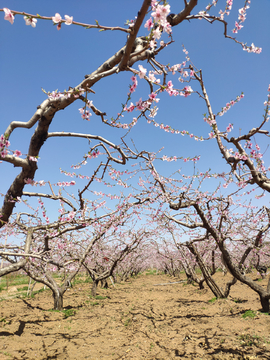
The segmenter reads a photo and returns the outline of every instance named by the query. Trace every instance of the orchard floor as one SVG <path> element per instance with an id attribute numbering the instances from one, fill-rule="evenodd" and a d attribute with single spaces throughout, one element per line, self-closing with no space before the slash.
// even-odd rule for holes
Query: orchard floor
<path id="1" fill-rule="evenodd" d="M 37 294 L 34 299 L 24 298 L 13 298 L 10 292 L 7 299 L 5 292 L 0 292 L 0 299 L 4 297 L 0 304 L 0 360 L 13 359 L 65 359 L 79 360 L 89 359 L 93 360 L 106 359 L 215 359 L 270 359 L 270 316 L 259 312 L 261 307 L 257 295 L 246 286 L 238 282 L 233 286 L 229 298 L 210 302 L 214 295 L 207 289 L 199 290 L 197 286 L 182 284 L 154 285 L 182 280 L 162 275 L 141 275 L 122 284 L 116 284 L 107 290 L 98 288 L 98 299 L 91 298 L 89 284 L 80 284 L 67 291 L 64 298 L 64 307 L 75 315 L 64 318 L 64 312 L 50 311 L 53 303 L 50 291 Z M 222 273 L 216 273 L 215 278 L 219 284 L 224 284 L 229 275 L 224 277 Z M 255 317 L 241 317 L 250 309 L 254 310 Z M 266 287 L 266 279 L 259 283 Z"/>

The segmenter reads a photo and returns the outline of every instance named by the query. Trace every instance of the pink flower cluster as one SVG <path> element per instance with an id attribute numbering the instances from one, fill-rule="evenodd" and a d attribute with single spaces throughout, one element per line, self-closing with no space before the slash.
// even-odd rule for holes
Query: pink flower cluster
<path id="1" fill-rule="evenodd" d="M 85 93 L 85 90 L 81 88 L 77 88 L 79 89 L 71 89 L 67 91 L 66 90 L 63 92 L 56 92 L 58 91 L 49 92 L 47 93 L 44 89 L 43 92 L 47 94 L 50 100 L 58 99 L 63 98 L 67 99 L 71 97 L 73 94 L 74 98 L 78 98 Z M 92 106 L 92 102 L 88 101 L 87 106 Z"/>
<path id="2" fill-rule="evenodd" d="M 171 80 L 169 80 L 167 84 L 166 91 L 170 96 L 176 96 L 178 95 L 186 97 L 190 96 L 193 91 L 191 87 L 192 86 L 185 86 L 182 92 L 181 90 L 180 92 L 174 89 L 173 88 L 173 84 Z"/>
<path id="3" fill-rule="evenodd" d="M 72 182 L 57 182 L 57 186 L 62 187 L 68 186 L 72 186 L 76 184 L 76 182 L 74 181 L 70 181 Z"/>
<path id="4" fill-rule="evenodd" d="M 42 211 L 42 215 L 44 218 L 47 224 L 49 224 L 49 221 L 50 223 L 48 216 L 47 218 L 45 207 L 44 209 L 44 204 L 41 199 L 38 199 L 38 201 L 41 207 Z"/>
<path id="5" fill-rule="evenodd" d="M 243 29 L 243 25 L 242 25 L 236 21 L 235 22 L 235 28 L 231 31 L 234 33 L 238 33 L 239 29 L 240 31 L 242 27 Z"/>
<path id="6" fill-rule="evenodd" d="M 170 11 L 170 6 L 169 4 L 165 5 L 161 5 L 156 1 L 152 1 L 152 4 L 151 2 L 153 12 L 151 13 L 151 17 L 147 20 L 144 26 L 149 32 L 152 28 L 152 35 L 153 39 L 157 40 L 161 38 L 162 31 L 164 31 L 170 35 L 172 31 L 171 26 L 167 21 L 167 16 L 169 15 Z M 154 28 L 154 24 L 159 25 Z"/>
<path id="7" fill-rule="evenodd" d="M 185 130 L 179 131 L 181 130 L 176 130 L 172 128 L 168 125 L 160 124 L 154 121 L 155 120 L 151 120 L 147 122 L 150 123 L 151 123 L 156 127 L 158 127 L 168 133 L 168 132 L 177 134 L 181 134 L 182 136 L 187 135 L 191 138 L 194 138 L 195 141 L 204 141 L 203 137 L 202 136 L 200 137 L 196 135 L 192 134 Z"/>
<path id="8" fill-rule="evenodd" d="M 91 114 L 90 111 L 84 108 L 80 108 L 79 111 L 81 115 L 81 117 L 85 120 L 90 121 L 90 116 L 92 116 L 92 112 Z"/>
<path id="9" fill-rule="evenodd" d="M 137 85 L 138 84 L 136 76 L 133 75 L 131 78 L 131 79 L 133 83 L 130 87 L 130 92 L 127 94 L 129 95 L 134 92 L 135 92 Z M 140 72 L 139 74 L 139 75 L 141 79 Z M 140 68 L 141 64 L 140 66 L 139 64 L 139 70 Z"/>
<path id="10" fill-rule="evenodd" d="M 206 11 L 209 11 L 212 6 L 216 6 L 217 2 L 218 2 L 218 0 L 214 0 L 211 2 L 213 3 L 206 6 Z"/>
<path id="11" fill-rule="evenodd" d="M 233 130 L 233 125 L 230 123 L 226 128 L 226 130 L 228 133 L 231 132 L 232 128 Z"/>
<path id="12" fill-rule="evenodd" d="M 87 158 L 92 159 L 93 158 L 97 158 L 100 154 L 99 150 L 95 151 L 94 151 L 88 154 L 87 153 Z M 75 168 L 74 166 L 73 168 Z"/>
<path id="13" fill-rule="evenodd" d="M 0 137 L 0 154 L 3 159 L 8 153 L 8 150 L 7 149 L 10 145 L 10 143 L 3 134 Z"/>
<path id="14" fill-rule="evenodd" d="M 33 186 L 37 186 L 37 185 L 41 186 L 45 186 L 46 184 L 47 183 L 43 180 L 37 181 L 32 180 L 34 179 L 26 178 L 28 179 L 24 179 L 24 182 L 27 184 L 29 184 Z"/>
<path id="15" fill-rule="evenodd" d="M 238 32 L 242 27 L 243 29 L 243 25 L 241 25 L 246 19 L 246 10 L 249 9 L 249 6 L 246 4 L 244 7 L 239 9 L 238 12 L 239 10 L 238 22 L 235 22 L 235 28 L 231 31 L 234 33 L 238 33 Z M 250 3 L 250 1 L 246 2 L 249 3 Z"/>
<path id="16" fill-rule="evenodd" d="M 54 24 L 58 24 L 57 26 L 57 30 L 60 30 L 61 28 L 61 23 L 64 22 L 65 22 L 66 25 L 71 25 L 73 21 L 73 17 L 71 17 L 67 15 L 65 15 L 65 21 L 64 21 L 59 13 L 56 13 L 54 17 L 52 17 L 52 20 Z M 5 13 L 4 19 L 8 21 L 12 24 L 14 23 L 14 16 L 10 10 L 11 9 L 5 8 L 3 8 L 3 9 Z M 30 16 L 24 16 L 24 18 L 26 25 L 30 25 L 34 28 L 36 27 L 37 19 Z"/>
<path id="17" fill-rule="evenodd" d="M 163 155 L 162 160 L 165 161 L 172 162 L 173 161 L 177 161 L 177 157 L 176 156 L 172 157 L 168 157 L 165 155 Z"/>
<path id="18" fill-rule="evenodd" d="M 236 103 L 240 101 L 240 100 L 244 98 L 244 94 L 243 93 L 239 96 L 236 96 L 238 97 L 234 100 L 229 101 L 231 102 L 226 103 L 226 106 L 223 108 L 222 108 L 221 112 L 218 112 L 217 115 L 222 116 Z"/>
<path id="19" fill-rule="evenodd" d="M 226 6 L 224 11 L 220 10 L 219 12 L 220 16 L 221 21 L 222 20 L 224 19 L 224 15 L 229 15 L 232 8 L 233 2 L 233 0 L 226 0 Z"/>
<path id="20" fill-rule="evenodd" d="M 257 47 L 253 44 L 255 43 L 252 43 L 251 46 L 246 46 L 244 43 L 242 46 L 244 51 L 247 51 L 249 53 L 253 53 L 260 54 L 262 52 L 262 48 Z"/>
<path id="21" fill-rule="evenodd" d="M 64 22 L 64 21 L 59 13 L 56 13 L 54 17 L 52 17 L 52 20 L 54 24 L 58 24 L 57 26 L 57 30 L 60 30 L 61 28 L 61 23 Z M 67 25 L 71 25 L 73 21 L 73 17 L 71 17 L 67 15 L 65 15 L 65 21 L 66 19 L 65 24 Z"/>
<path id="22" fill-rule="evenodd" d="M 243 160 L 244 161 L 248 159 L 247 155 L 245 154 L 240 154 L 239 152 L 235 152 L 234 155 L 235 159 Z"/>
<path id="23" fill-rule="evenodd" d="M 173 84 L 171 80 L 169 80 L 167 84 L 166 91 L 170 96 L 175 96 L 179 94 L 179 92 L 177 90 L 173 89 Z"/>

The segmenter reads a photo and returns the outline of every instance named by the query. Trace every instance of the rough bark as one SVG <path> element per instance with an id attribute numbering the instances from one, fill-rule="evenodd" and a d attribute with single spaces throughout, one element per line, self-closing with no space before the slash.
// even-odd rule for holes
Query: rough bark
<path id="1" fill-rule="evenodd" d="M 53 290 L 54 307 L 54 310 L 63 310 L 63 297 L 64 293 L 60 290 Z"/>

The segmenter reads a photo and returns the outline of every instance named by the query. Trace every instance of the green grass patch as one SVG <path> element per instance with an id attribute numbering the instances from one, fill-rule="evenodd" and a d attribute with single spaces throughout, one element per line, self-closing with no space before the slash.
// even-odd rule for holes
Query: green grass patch
<path id="1" fill-rule="evenodd" d="M 254 318 L 256 315 L 256 311 L 252 310 L 247 310 L 241 317 L 245 319 L 248 318 Z"/>
<path id="2" fill-rule="evenodd" d="M 17 290 L 18 292 L 25 291 L 29 290 L 28 289 L 28 286 L 23 286 L 25 287 L 19 288 Z"/>
<path id="3" fill-rule="evenodd" d="M 92 306 L 97 306 L 101 304 L 98 302 L 90 302 L 89 300 L 89 304 Z"/>
<path id="4" fill-rule="evenodd" d="M 218 299 L 215 297 L 209 300 L 208 301 L 209 303 L 213 303 Z"/>
<path id="5" fill-rule="evenodd" d="M 91 295 L 87 296 L 92 299 L 100 300 L 104 300 L 107 299 L 107 296 L 96 295 L 95 297 Z M 88 301 L 89 303 L 89 300 Z"/>
<path id="6" fill-rule="evenodd" d="M 246 347 L 246 346 L 250 347 L 255 346 L 259 346 L 259 345 L 261 342 L 261 338 L 259 336 L 255 335 L 245 334 L 241 334 L 239 337 L 240 342 L 241 346 Z"/>
<path id="7" fill-rule="evenodd" d="M 24 275 L 18 275 L 14 277 L 9 279 L 8 282 L 9 286 L 13 286 L 27 284 L 29 283 L 29 277 Z"/>
<path id="8" fill-rule="evenodd" d="M 62 311 L 64 318 L 65 319 L 71 316 L 74 316 L 76 313 L 77 312 L 73 309 L 64 309 L 66 310 L 62 310 Z"/>
<path id="9" fill-rule="evenodd" d="M 126 326 L 126 327 L 130 325 L 132 320 L 130 319 L 132 318 L 127 318 L 124 322 L 124 326 Z"/>
<path id="10" fill-rule="evenodd" d="M 50 312 L 62 313 L 64 318 L 65 319 L 71 316 L 74 316 L 76 313 L 77 312 L 73 309 L 66 309 L 62 310 L 48 309 L 50 310 L 46 310 Z"/>

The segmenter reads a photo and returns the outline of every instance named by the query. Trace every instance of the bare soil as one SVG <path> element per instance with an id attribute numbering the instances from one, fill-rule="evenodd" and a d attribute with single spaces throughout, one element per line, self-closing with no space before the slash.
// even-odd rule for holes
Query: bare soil
<path id="1" fill-rule="evenodd" d="M 80 284 L 67 291 L 64 298 L 65 311 L 59 312 L 51 311 L 53 304 L 51 292 L 47 291 L 37 294 L 34 299 L 24 298 L 14 298 L 14 293 L 0 292 L 0 298 L 4 298 L 0 303 L 0 360 L 13 359 L 70 359 L 74 360 L 87 359 L 95 360 L 104 359 L 219 359 L 270 359 L 270 315 L 259 312 L 261 307 L 257 294 L 241 283 L 234 284 L 229 299 L 213 300 L 213 294 L 206 288 L 200 291 L 197 286 L 182 284 L 154 285 L 182 280 L 164 275 L 148 275 L 144 274 L 109 289 L 99 289 L 96 300 L 90 296 L 90 284 Z M 224 284 L 230 275 L 224 277 L 222 273 L 216 273 L 215 278 L 219 284 Z M 250 309 L 254 311 L 254 317 L 242 317 Z M 259 283 L 266 286 L 268 280 L 264 279 Z"/>

